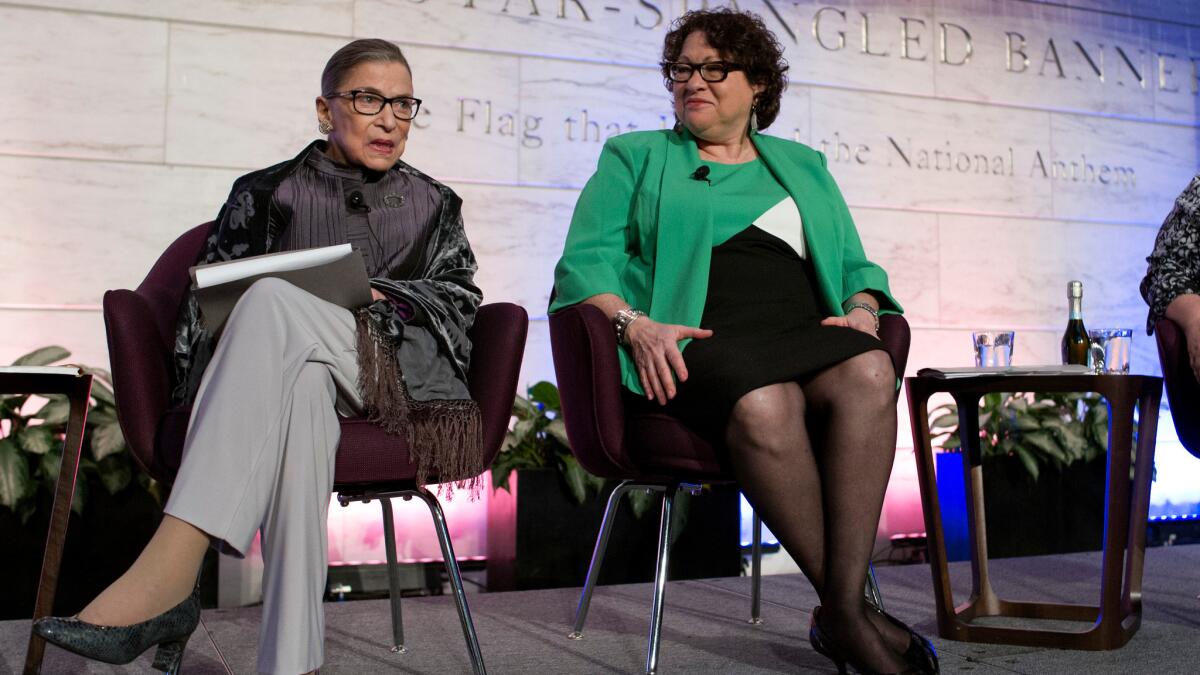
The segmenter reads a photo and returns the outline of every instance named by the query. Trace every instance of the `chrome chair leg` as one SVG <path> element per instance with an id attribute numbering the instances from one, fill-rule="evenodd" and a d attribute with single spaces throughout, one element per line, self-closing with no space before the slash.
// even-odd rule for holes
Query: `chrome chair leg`
<path id="1" fill-rule="evenodd" d="M 664 490 L 661 515 L 650 627 L 649 644 L 645 669 L 646 675 L 656 674 L 660 646 L 662 617 L 668 573 L 672 512 L 674 501 L 679 486 L 675 484 Z"/>
<path id="2" fill-rule="evenodd" d="M 752 528 L 751 579 L 751 616 L 749 623 L 757 625 L 762 623 L 761 614 L 761 569 L 762 547 L 762 522 L 758 513 L 753 511 Z"/>
<path id="3" fill-rule="evenodd" d="M 393 512 L 390 498 L 384 497 L 379 499 L 383 513 L 385 543 L 389 588 L 389 595 L 392 623 L 393 641 L 392 652 L 403 654 L 407 652 L 404 641 L 403 621 L 401 607 L 401 592 L 399 578 L 399 571 L 396 556 L 396 547 Z"/>
<path id="4" fill-rule="evenodd" d="M 437 533 L 467 645 L 469 650 L 474 675 L 487 675 L 478 640 L 467 603 L 460 571 L 451 543 L 444 515 L 439 503 L 433 495 L 422 489 L 410 492 L 424 501 L 430 510 Z"/>
<path id="5" fill-rule="evenodd" d="M 873 566 L 869 563 L 868 567 L 867 584 L 865 591 L 868 602 L 881 610 L 885 609 L 884 608 L 882 597 L 877 581 Z"/>
<path id="6" fill-rule="evenodd" d="M 751 584 L 751 616 L 749 623 L 758 625 L 762 623 L 761 614 L 761 569 L 762 545 L 762 522 L 758 513 L 754 511 L 752 523 Z M 882 610 L 883 602 L 873 565 L 869 563 L 864 593 L 868 602 Z"/>
<path id="7" fill-rule="evenodd" d="M 597 583 L 613 522 L 622 497 L 631 489 L 648 489 L 660 491 L 665 490 L 664 486 L 638 484 L 627 480 L 620 483 L 613 491 L 608 500 L 596 542 L 577 610 L 573 631 L 567 636 L 575 641 L 583 638 L 582 632 L 590 604 L 592 594 Z"/>

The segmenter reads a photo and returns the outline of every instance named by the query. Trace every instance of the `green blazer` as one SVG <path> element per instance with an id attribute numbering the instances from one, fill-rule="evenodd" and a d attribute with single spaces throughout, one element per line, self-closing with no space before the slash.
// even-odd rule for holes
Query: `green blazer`
<path id="1" fill-rule="evenodd" d="M 555 294 L 548 311 L 553 312 L 599 294 L 614 293 L 658 322 L 694 326 L 700 324 L 706 299 L 713 238 L 711 198 L 708 184 L 690 177 L 702 163 L 696 143 L 688 132 L 648 131 L 623 134 L 606 141 L 596 170 L 577 201 L 563 254 L 555 269 Z M 827 168 L 826 157 L 805 145 L 758 133 L 751 137 L 764 163 L 799 206 L 808 254 L 814 265 L 820 295 L 830 315 L 843 316 L 842 304 L 856 292 L 873 290 L 882 300 L 881 312 L 901 313 L 900 305 L 890 296 L 886 271 L 867 259 L 847 206 Z M 634 392 L 643 393 L 630 352 L 621 348 L 622 383 Z"/>

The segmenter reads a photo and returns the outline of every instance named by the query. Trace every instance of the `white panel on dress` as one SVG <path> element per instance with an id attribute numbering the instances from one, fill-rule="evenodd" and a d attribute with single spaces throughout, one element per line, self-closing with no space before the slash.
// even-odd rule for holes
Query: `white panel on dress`
<path id="1" fill-rule="evenodd" d="M 786 242 L 801 259 L 805 259 L 807 255 L 804 239 L 802 218 L 798 208 L 793 198 L 788 196 L 776 204 L 754 220 L 753 224 L 762 230 Z"/>

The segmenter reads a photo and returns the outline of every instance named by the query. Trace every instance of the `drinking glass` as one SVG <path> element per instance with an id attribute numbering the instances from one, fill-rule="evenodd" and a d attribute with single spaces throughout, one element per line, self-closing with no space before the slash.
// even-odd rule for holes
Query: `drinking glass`
<path id="1" fill-rule="evenodd" d="M 1010 367 L 1015 337 L 1015 331 L 974 331 L 972 335 L 975 354 L 975 367 Z"/>
<path id="2" fill-rule="evenodd" d="M 1091 346 L 1089 360 L 1089 365 L 1099 374 L 1129 374 L 1133 330 L 1129 328 L 1111 328 L 1109 329 L 1093 329 L 1088 331 Z"/>

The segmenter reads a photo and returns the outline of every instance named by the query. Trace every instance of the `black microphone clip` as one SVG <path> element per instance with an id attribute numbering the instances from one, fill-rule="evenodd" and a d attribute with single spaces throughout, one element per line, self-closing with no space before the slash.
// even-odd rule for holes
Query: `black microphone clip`
<path id="1" fill-rule="evenodd" d="M 702 165 L 691 174 L 690 178 L 697 181 L 703 181 L 707 183 L 711 186 L 711 181 L 708 177 L 710 172 L 710 167 L 706 165 Z"/>
<path id="2" fill-rule="evenodd" d="M 369 206 L 367 206 L 363 193 L 359 190 L 354 190 L 346 196 L 346 207 L 353 211 L 358 211 L 369 212 L 370 210 Z"/>

